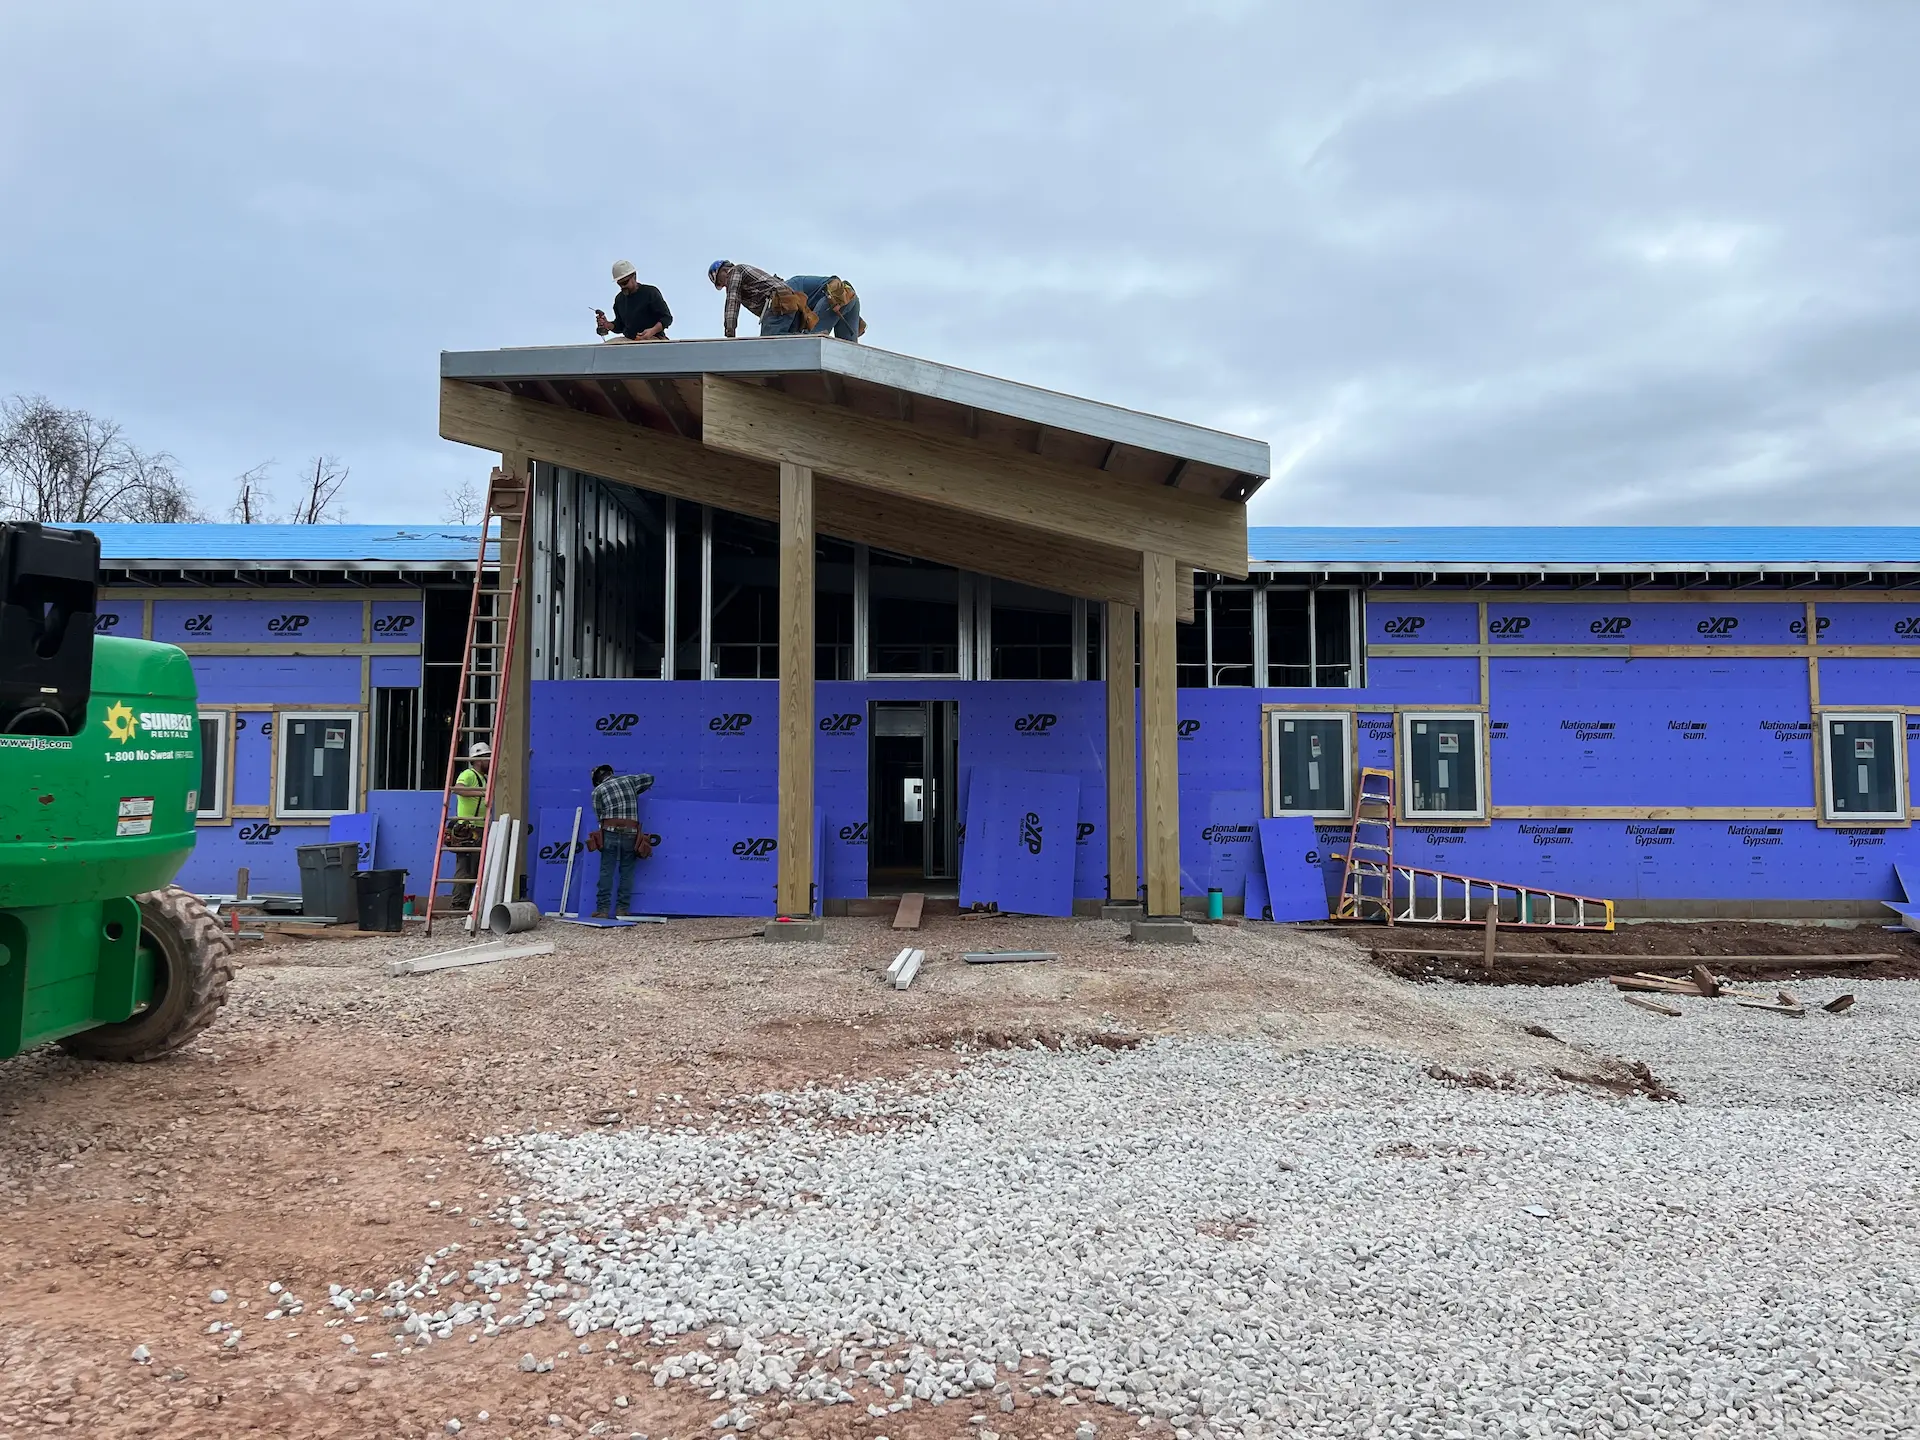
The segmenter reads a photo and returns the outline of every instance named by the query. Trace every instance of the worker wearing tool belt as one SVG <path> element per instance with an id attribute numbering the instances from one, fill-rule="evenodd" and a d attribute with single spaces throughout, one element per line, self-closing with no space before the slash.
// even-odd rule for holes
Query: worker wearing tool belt
<path id="1" fill-rule="evenodd" d="M 478 851 L 483 836 L 486 772 L 490 764 L 490 745 L 477 741 L 470 747 L 467 765 L 456 775 L 452 792 L 455 797 L 455 815 L 447 821 L 443 844 L 457 850 L 452 890 L 454 910 L 466 910 L 470 905 L 480 857 Z"/>
<path id="2" fill-rule="evenodd" d="M 640 829 L 637 808 L 638 797 L 652 787 L 653 777 L 648 774 L 617 775 L 611 765 L 601 765 L 592 772 L 592 800 L 598 828 L 588 836 L 588 849 L 601 852 L 593 918 L 605 919 L 626 912 L 630 905 L 635 861 L 652 855 L 652 842 Z"/>
<path id="3" fill-rule="evenodd" d="M 760 318 L 760 335 L 830 334 L 856 343 L 867 327 L 860 315 L 859 299 L 852 286 L 837 276 L 796 276 L 785 279 L 753 266 L 722 260 L 709 265 L 709 280 L 727 295 L 722 325 L 726 338 L 735 338 L 739 312 L 743 306 Z"/>

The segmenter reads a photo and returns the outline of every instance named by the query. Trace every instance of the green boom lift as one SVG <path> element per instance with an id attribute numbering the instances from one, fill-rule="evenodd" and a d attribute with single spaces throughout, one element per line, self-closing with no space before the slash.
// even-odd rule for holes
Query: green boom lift
<path id="1" fill-rule="evenodd" d="M 171 1053 L 208 1025 L 224 1001 L 232 972 L 229 942 L 199 898 L 170 884 L 194 846 L 201 768 L 194 676 L 186 653 L 173 646 L 95 634 L 99 544 L 92 532 L 0 523 L 0 1060 L 52 1039 L 79 1056 L 140 1062 Z"/>

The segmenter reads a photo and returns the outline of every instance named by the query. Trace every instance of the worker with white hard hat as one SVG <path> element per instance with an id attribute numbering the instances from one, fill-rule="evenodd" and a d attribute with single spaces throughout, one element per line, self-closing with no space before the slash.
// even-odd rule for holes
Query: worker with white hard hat
<path id="1" fill-rule="evenodd" d="M 466 764 L 455 777 L 452 793 L 455 798 L 455 814 L 447 820 L 443 842 L 455 850 L 453 901 L 456 909 L 463 909 L 469 904 L 474 884 L 478 876 L 479 848 L 484 827 L 483 811 L 486 795 L 486 773 L 490 765 L 491 751 L 487 742 L 478 741 L 470 745 Z"/>
<path id="2" fill-rule="evenodd" d="M 612 275 L 618 287 L 614 303 L 614 316 L 611 321 L 603 310 L 595 309 L 597 333 L 614 343 L 626 341 L 652 341 L 666 338 L 666 331 L 673 321 L 673 316 L 658 288 L 638 282 L 635 265 L 629 260 L 619 260 L 612 265 Z"/>

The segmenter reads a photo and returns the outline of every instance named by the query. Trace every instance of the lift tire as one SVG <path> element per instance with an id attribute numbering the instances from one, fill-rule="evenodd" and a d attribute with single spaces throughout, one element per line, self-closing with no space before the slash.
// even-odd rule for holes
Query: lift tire
<path id="1" fill-rule="evenodd" d="M 59 1043 L 72 1054 L 93 1059 L 128 1062 L 152 1061 L 174 1052 L 210 1025 L 225 1001 L 233 973 L 231 940 L 197 896 L 177 886 L 138 895 L 143 939 L 155 952 L 154 998 L 147 1008 L 129 1019 L 65 1037 Z"/>

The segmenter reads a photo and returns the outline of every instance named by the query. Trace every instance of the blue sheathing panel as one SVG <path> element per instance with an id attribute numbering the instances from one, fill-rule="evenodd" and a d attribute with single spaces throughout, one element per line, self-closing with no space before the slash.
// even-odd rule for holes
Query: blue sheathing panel
<path id="1" fill-rule="evenodd" d="M 205 825 L 197 828 L 195 849 L 176 882 L 199 893 L 233 893 L 239 867 L 249 868 L 249 890 L 254 893 L 298 893 L 300 886 L 296 846 L 326 842 L 326 825 L 285 825 L 265 819 L 241 819 L 226 825 Z"/>
<path id="2" fill-rule="evenodd" d="M 270 703 L 288 706 L 354 705 L 362 701 L 360 658 L 352 656 L 200 656 L 193 657 L 193 667 L 200 700 L 206 703 Z"/>
<path id="3" fill-rule="evenodd" d="M 144 621 L 144 604 L 137 600 L 115 600 L 102 593 L 96 604 L 95 634 L 134 639 L 142 638 L 142 628 Z"/>
<path id="4" fill-rule="evenodd" d="M 1368 597 L 1366 620 L 1366 639 L 1368 644 L 1474 644 L 1479 641 L 1477 603 L 1438 601 L 1419 594 L 1406 595 L 1389 592 L 1375 592 Z"/>
<path id="5" fill-rule="evenodd" d="M 368 797 L 368 812 L 377 820 L 373 868 L 408 870 L 407 894 L 423 894 L 427 888 L 423 881 L 438 843 L 443 797 L 438 790 L 374 790 Z M 442 876 L 452 875 L 455 857 L 449 855 L 441 859 Z"/>
<path id="6" fill-rule="evenodd" d="M 419 643 L 422 637 L 424 608 L 422 601 L 377 601 L 372 604 L 372 618 L 369 637 L 375 643 Z"/>
<path id="7" fill-rule="evenodd" d="M 417 687 L 421 682 L 421 659 L 417 656 L 376 656 L 371 657 L 370 670 L 370 683 L 375 688 L 391 687 L 400 688 Z"/>
<path id="8" fill-rule="evenodd" d="M 1072 775 L 976 766 L 969 780 L 968 799 L 971 838 L 963 860 L 959 897 L 962 908 L 989 903 L 1009 912 L 1061 916 L 1072 915 L 1075 839 L 1079 810 L 1079 781 Z"/>
<path id="9" fill-rule="evenodd" d="M 369 812 L 333 816 L 328 823 L 326 837 L 328 842 L 350 842 L 356 844 L 356 870 L 371 870 L 377 830 L 377 816 Z"/>
<path id="10" fill-rule="evenodd" d="M 1622 598 L 1610 602 L 1564 603 L 1489 602 L 1488 635 L 1492 644 L 1624 644 L 1697 645 L 1707 643 L 1786 645 L 1804 643 L 1805 608 L 1803 603 L 1750 603 L 1709 604 L 1661 601 L 1632 601 Z"/>
<path id="11" fill-rule="evenodd" d="M 1328 919 L 1329 911 L 1316 831 L 1312 820 L 1303 816 L 1262 819 L 1258 824 L 1267 916 L 1278 922 L 1296 922 Z"/>
<path id="12" fill-rule="evenodd" d="M 200 642 L 291 642 L 356 643 L 363 640 L 364 602 L 305 599 L 301 591 L 292 591 L 286 599 L 231 601 L 154 601 L 152 639 L 177 644 Z"/>
<path id="13" fill-rule="evenodd" d="M 1890 709 L 1920 706 L 1920 659 L 1865 659 L 1823 658 L 1819 665 L 1821 700 L 1826 705 L 1884 706 Z"/>
<path id="14" fill-rule="evenodd" d="M 232 752 L 232 803 L 237 806 L 271 806 L 272 716 L 267 712 L 237 712 L 233 719 Z"/>

